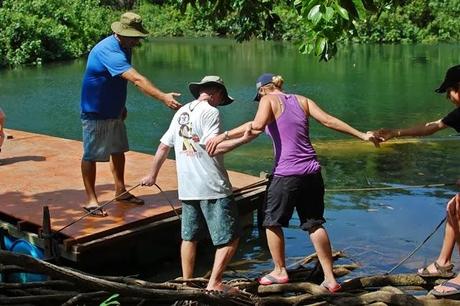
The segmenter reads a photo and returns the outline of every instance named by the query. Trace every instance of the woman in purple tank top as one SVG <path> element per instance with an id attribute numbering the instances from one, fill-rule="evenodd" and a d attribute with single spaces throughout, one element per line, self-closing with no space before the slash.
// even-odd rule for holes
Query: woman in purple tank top
<path id="1" fill-rule="evenodd" d="M 356 137 L 366 141 L 372 141 L 377 144 L 372 132 L 363 133 L 355 129 L 346 123 L 326 113 L 313 101 L 305 96 L 285 93 L 281 90 L 284 82 L 281 76 L 266 73 L 259 77 L 256 84 L 257 92 L 254 100 L 260 101 L 258 110 L 253 121 L 217 136 L 206 144 L 207 149 L 210 154 L 224 153 L 240 145 L 253 139 L 265 130 L 272 139 L 275 153 L 274 159 L 273 176 L 269 183 L 267 190 L 267 198 L 264 208 L 264 217 L 263 226 L 266 230 L 268 244 L 275 266 L 273 271 L 259 279 L 259 283 L 263 285 L 289 282 L 285 261 L 285 247 L 284 236 L 282 227 L 287 227 L 295 208 L 299 216 L 301 228 L 308 232 L 324 272 L 324 280 L 321 285 L 332 293 L 341 289 L 333 274 L 332 255 L 330 241 L 326 230 L 322 224 L 326 222 L 323 216 L 324 210 L 324 186 L 320 167 L 315 150 L 311 144 L 309 134 L 309 118 L 312 117 L 327 127 Z"/>

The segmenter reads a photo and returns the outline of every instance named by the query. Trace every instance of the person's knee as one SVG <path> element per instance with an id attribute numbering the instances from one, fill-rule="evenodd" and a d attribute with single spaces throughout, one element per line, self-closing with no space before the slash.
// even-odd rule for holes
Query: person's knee
<path id="1" fill-rule="evenodd" d="M 215 245 L 216 250 L 229 249 L 236 249 L 238 245 L 239 241 L 239 237 L 237 237 L 233 239 L 226 243 L 221 244 L 217 245 Z"/>
<path id="2" fill-rule="evenodd" d="M 315 233 L 317 230 L 324 229 L 324 227 L 320 224 L 317 224 L 313 225 L 307 229 L 307 230 L 310 235 Z"/>
<path id="3" fill-rule="evenodd" d="M 278 232 L 282 230 L 282 226 L 275 225 L 277 226 L 265 226 L 265 229 L 269 231 L 276 232 Z"/>
<path id="4" fill-rule="evenodd" d="M 451 220 L 449 221 L 458 222 L 459 219 L 460 221 L 460 199 L 458 195 L 458 194 L 451 199 L 449 201 L 446 208 L 448 217 Z"/>

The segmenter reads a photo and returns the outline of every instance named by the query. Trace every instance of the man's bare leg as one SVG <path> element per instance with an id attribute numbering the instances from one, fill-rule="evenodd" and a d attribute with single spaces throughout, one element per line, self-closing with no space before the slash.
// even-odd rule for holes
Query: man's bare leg
<path id="1" fill-rule="evenodd" d="M 206 290 L 214 290 L 223 291 L 225 287 L 222 282 L 223 280 L 223 274 L 227 265 L 230 261 L 236 251 L 239 240 L 239 237 L 225 246 L 221 247 L 216 250 L 214 262 L 211 274 Z"/>
<path id="2" fill-rule="evenodd" d="M 125 159 L 125 154 L 123 153 L 118 153 L 116 154 L 111 154 L 110 166 L 114 180 L 115 186 L 115 195 L 117 196 L 125 192 L 126 191 L 124 179 Z"/>
<path id="3" fill-rule="evenodd" d="M 441 251 L 442 254 L 444 247 L 444 243 L 445 245 L 448 233 L 448 228 L 450 227 L 452 231 L 448 234 L 453 236 L 454 241 L 456 241 L 459 248 L 460 244 L 460 217 L 459 219 L 460 211 L 460 194 L 457 194 L 448 202 L 447 211 L 448 212 L 447 217 L 446 234 L 443 243 L 443 247 Z M 446 286 L 442 285 L 435 286 L 434 289 L 439 292 L 448 292 L 454 290 L 458 290 L 450 286 Z M 447 282 L 460 285 L 460 273 L 457 276 Z M 451 241 L 447 241 L 448 245 Z"/>
<path id="4" fill-rule="evenodd" d="M 92 207 L 98 205 L 98 202 L 95 189 L 96 171 L 96 162 L 92 161 L 88 161 L 82 160 L 81 163 L 81 170 L 87 198 L 87 205 L 88 207 Z"/>
<path id="5" fill-rule="evenodd" d="M 184 241 L 183 239 L 181 246 L 181 256 L 182 272 L 182 276 L 184 280 L 190 279 L 193 278 L 193 274 L 196 256 L 197 241 Z"/>
<path id="6" fill-rule="evenodd" d="M 443 266 L 447 266 L 451 264 L 451 259 L 455 245 L 457 239 L 458 244 L 460 237 L 458 219 L 456 209 L 449 211 L 448 209 L 447 218 L 443 242 L 440 253 L 436 261 L 438 265 Z M 425 268 L 431 273 L 438 273 L 437 269 L 433 262 Z M 456 197 L 453 197 L 448 203 L 448 205 L 454 205 L 455 203 Z M 423 273 L 424 267 L 418 270 L 419 273 Z"/>

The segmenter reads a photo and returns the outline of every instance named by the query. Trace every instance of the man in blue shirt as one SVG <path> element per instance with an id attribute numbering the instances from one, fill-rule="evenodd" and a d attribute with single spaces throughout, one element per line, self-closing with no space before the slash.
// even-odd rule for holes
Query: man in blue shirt
<path id="1" fill-rule="evenodd" d="M 90 52 L 83 80 L 81 98 L 81 116 L 83 131 L 83 139 L 84 151 L 81 165 L 82 175 L 87 197 L 87 203 L 84 209 L 96 216 L 107 216 L 106 212 L 101 209 L 95 210 L 99 205 L 95 191 L 96 171 L 96 162 L 110 162 L 115 184 L 115 195 L 119 201 L 141 205 L 145 202 L 126 191 L 124 180 L 125 154 L 129 149 L 128 142 L 124 120 L 127 115 L 126 107 L 127 85 L 128 81 L 132 82 L 139 90 L 151 97 L 161 101 L 168 107 L 175 110 L 182 106 L 174 99 L 181 94 L 175 93 L 164 93 L 153 85 L 149 80 L 134 69 L 131 64 L 131 52 L 133 47 L 140 45 L 140 40 L 148 35 L 148 31 L 143 27 L 141 17 L 135 13 L 127 12 L 122 15 L 119 21 L 112 23 L 111 28 L 114 34 L 100 41 Z"/>

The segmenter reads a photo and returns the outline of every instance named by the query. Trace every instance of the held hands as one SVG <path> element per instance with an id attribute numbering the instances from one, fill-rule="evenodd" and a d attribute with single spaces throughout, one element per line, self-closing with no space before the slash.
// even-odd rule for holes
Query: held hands
<path id="1" fill-rule="evenodd" d="M 182 105 L 182 104 L 175 100 L 175 97 L 179 97 L 181 94 L 173 92 L 171 93 L 166 93 L 163 99 L 164 104 L 171 109 L 175 110 L 179 109 Z"/>
<path id="2" fill-rule="evenodd" d="M 380 139 L 381 139 L 381 142 L 383 142 L 395 137 L 398 135 L 396 130 L 382 128 L 376 131 L 373 131 L 374 135 Z"/>
<path id="3" fill-rule="evenodd" d="M 223 133 L 218 135 L 217 135 L 206 142 L 206 149 L 207 153 L 211 156 L 213 156 L 217 147 L 218 144 L 225 140 L 225 134 Z"/>
<path id="4" fill-rule="evenodd" d="M 145 177 L 141 179 L 140 184 L 143 186 L 153 186 L 156 182 L 156 178 L 151 175 L 149 175 L 145 176 Z"/>
<path id="5" fill-rule="evenodd" d="M 241 137 L 243 143 L 247 143 L 251 141 L 255 136 L 258 136 L 252 133 L 252 123 L 249 123 L 246 127 L 246 128 L 242 137 L 242 139 Z"/>
<path id="6" fill-rule="evenodd" d="M 383 139 L 376 134 L 376 132 L 372 131 L 367 131 L 364 135 L 363 140 L 372 142 L 373 143 L 375 147 L 379 148 L 380 146 L 380 142 L 384 141 Z"/>

